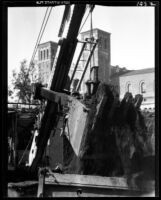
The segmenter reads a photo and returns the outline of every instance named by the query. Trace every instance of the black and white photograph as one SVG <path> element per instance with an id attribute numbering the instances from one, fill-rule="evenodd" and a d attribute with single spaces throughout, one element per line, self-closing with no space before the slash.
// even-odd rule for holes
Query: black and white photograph
<path id="1" fill-rule="evenodd" d="M 154 197 L 158 196 L 158 141 L 156 119 L 158 86 L 157 81 L 157 55 L 158 50 L 156 46 L 157 32 L 157 10 L 160 2 L 138 1 L 128 2 L 76 1 L 48 1 L 16 2 L 5 4 L 6 14 L 5 18 L 6 22 L 6 60 L 7 66 L 3 67 L 6 71 L 6 95 L 6 122 L 2 122 L 5 129 L 3 135 L 4 147 L 2 160 L 2 164 L 5 169 L 4 175 L 6 182 L 6 192 L 5 197 L 16 197 L 20 198 L 31 197 L 119 197 Z M 3 161 L 4 156 L 7 161 Z"/>

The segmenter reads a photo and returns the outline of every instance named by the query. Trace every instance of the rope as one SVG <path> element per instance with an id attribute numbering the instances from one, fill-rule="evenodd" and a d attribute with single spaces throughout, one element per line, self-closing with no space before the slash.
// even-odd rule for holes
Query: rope
<path id="1" fill-rule="evenodd" d="M 24 151 L 22 156 L 18 164 L 18 166 L 19 166 L 24 157 L 25 154 L 28 148 L 30 143 L 31 143 L 32 140 L 34 135 L 32 133 L 32 135 L 29 141 L 27 146 Z"/>

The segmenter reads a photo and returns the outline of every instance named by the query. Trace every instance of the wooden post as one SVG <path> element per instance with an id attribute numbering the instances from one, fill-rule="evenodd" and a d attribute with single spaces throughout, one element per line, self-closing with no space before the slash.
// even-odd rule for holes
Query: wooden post
<path id="1" fill-rule="evenodd" d="M 39 173 L 39 177 L 38 188 L 37 197 L 43 197 L 44 195 L 44 189 L 45 177 L 45 173 L 44 175 L 45 171 L 43 174 L 43 170 L 42 172 L 40 168 Z"/>

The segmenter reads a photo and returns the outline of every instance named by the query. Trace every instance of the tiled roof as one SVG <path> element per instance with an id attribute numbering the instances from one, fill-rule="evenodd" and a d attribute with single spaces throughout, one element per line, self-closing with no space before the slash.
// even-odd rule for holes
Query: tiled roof
<path id="1" fill-rule="evenodd" d="M 119 76 L 129 76 L 133 75 L 142 74 L 150 73 L 154 72 L 154 68 L 145 68 L 147 69 L 135 70 L 134 70 L 130 72 L 126 73 L 122 75 Z"/>

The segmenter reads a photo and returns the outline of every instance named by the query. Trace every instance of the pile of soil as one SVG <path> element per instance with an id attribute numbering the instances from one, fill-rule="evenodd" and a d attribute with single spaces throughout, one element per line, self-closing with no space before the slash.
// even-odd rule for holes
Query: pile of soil
<path id="1" fill-rule="evenodd" d="M 112 91 L 108 85 L 100 84 L 96 93 L 90 100 L 90 109 L 89 116 L 86 123 L 86 128 L 81 143 L 81 147 L 79 156 L 76 156 L 67 138 L 64 135 L 64 167 L 65 173 L 72 173 L 88 175 L 113 176 L 131 176 L 131 174 L 139 173 L 144 174 L 145 178 L 153 179 L 155 173 L 154 166 L 155 150 L 154 115 L 150 117 L 140 111 L 140 101 L 142 97 L 138 95 L 134 98 L 131 93 L 126 93 L 122 101 L 120 102 L 117 95 Z"/>

